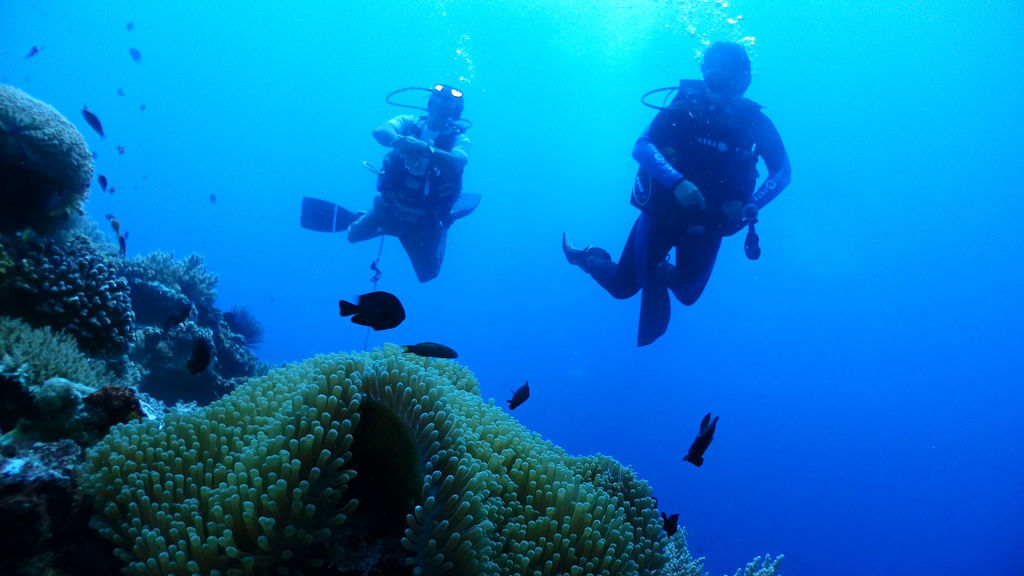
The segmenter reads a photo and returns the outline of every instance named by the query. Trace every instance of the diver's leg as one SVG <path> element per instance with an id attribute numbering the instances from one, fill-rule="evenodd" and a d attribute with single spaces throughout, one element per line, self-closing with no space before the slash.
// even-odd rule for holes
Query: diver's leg
<path id="1" fill-rule="evenodd" d="M 668 252 L 671 248 L 672 229 L 667 222 L 661 221 L 657 222 L 647 219 L 643 226 L 638 228 L 635 273 L 638 278 L 643 278 L 641 296 L 641 303 L 637 339 L 638 346 L 649 345 L 666 332 L 670 320 L 671 310 L 669 291 L 665 283 L 658 281 L 656 273 L 660 264 L 664 263 Z M 641 244 L 639 238 L 646 238 L 646 242 Z"/>
<path id="2" fill-rule="evenodd" d="M 589 255 L 582 268 L 594 278 L 597 283 L 616 299 L 624 299 L 635 295 L 641 286 L 640 279 L 635 275 L 636 249 L 636 225 L 635 223 L 624 246 L 618 263 L 612 260 L 606 251 L 599 249 L 589 249 L 594 251 Z"/>
<path id="3" fill-rule="evenodd" d="M 646 279 L 652 275 L 657 266 L 663 259 L 672 245 L 665 240 L 667 236 L 658 224 L 643 213 L 636 221 L 624 246 L 618 263 L 612 261 L 607 252 L 599 248 L 587 248 L 587 259 L 581 264 L 581 268 L 588 273 L 612 296 L 619 299 L 629 298 L 638 292 Z"/>
<path id="4" fill-rule="evenodd" d="M 409 226 L 407 230 L 398 236 L 410 259 L 418 279 L 422 284 L 438 276 L 443 259 L 446 243 L 447 231 L 446 227 L 430 224 Z"/>
<path id="5" fill-rule="evenodd" d="M 353 243 L 367 240 L 379 236 L 384 233 L 383 226 L 384 218 L 386 214 L 386 209 L 382 204 L 382 199 L 378 195 L 374 200 L 374 206 L 360 217 L 348 227 L 348 240 Z"/>
<path id="6" fill-rule="evenodd" d="M 686 235 L 676 246 L 676 265 L 672 266 L 666 262 L 660 266 L 658 276 L 664 278 L 666 283 L 680 302 L 688 306 L 693 304 L 698 300 L 710 278 L 723 237 L 716 234 Z"/>
<path id="7" fill-rule="evenodd" d="M 648 282 L 641 292 L 641 306 L 638 326 L 637 345 L 644 346 L 652 343 L 666 332 L 670 320 L 671 310 L 669 292 L 664 284 L 657 282 Z"/>

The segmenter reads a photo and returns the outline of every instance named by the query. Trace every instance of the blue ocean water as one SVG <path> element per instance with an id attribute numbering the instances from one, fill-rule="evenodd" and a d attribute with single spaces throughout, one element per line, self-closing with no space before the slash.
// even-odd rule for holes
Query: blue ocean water
<path id="1" fill-rule="evenodd" d="M 433 340 L 451 345 L 479 377 L 483 394 L 501 404 L 527 379 L 532 397 L 513 415 L 572 453 L 603 452 L 632 466 L 651 483 L 664 511 L 679 513 L 691 547 L 712 575 L 730 573 L 757 554 L 785 553 L 784 575 L 1024 574 L 1024 379 L 1020 362 L 1024 236 L 1018 231 L 1024 158 L 1022 7 L 1018 2 L 693 1 L 575 2 L 564 1 L 280 2 L 76 2 L 5 0 L 0 6 L 0 78 L 53 105 L 81 129 L 116 193 L 93 190 L 87 212 L 99 222 L 114 213 L 128 232 L 128 255 L 164 250 L 183 257 L 195 250 L 220 277 L 218 307 L 248 306 L 266 327 L 259 355 L 272 364 L 383 343 Z M 741 235 L 726 240 L 706 294 L 690 309 L 674 302 L 670 331 L 650 347 L 635 347 L 638 298 L 617 302 L 561 256 L 559 234 L 618 253 L 637 213 L 627 202 L 634 172 L 631 145 L 655 113 L 639 104 L 641 93 L 699 75 L 697 55 L 705 43 L 721 39 L 748 43 L 755 77 L 747 96 L 763 104 L 782 135 L 793 165 L 793 183 L 761 216 L 762 259 L 744 259 Z M 403 110 L 385 104 L 384 95 L 396 88 L 450 83 L 464 89 L 473 149 L 464 188 L 484 196 L 477 212 L 453 226 L 441 277 L 420 285 L 396 239 L 383 242 L 380 288 L 400 295 L 409 318 L 393 331 L 369 334 L 337 315 L 337 301 L 368 291 L 378 241 L 350 245 L 342 235 L 318 234 L 299 228 L 299 200 L 307 194 L 365 210 L 374 196 L 374 177 L 360 163 L 379 163 L 384 151 L 369 135 L 375 125 Z M 701 469 L 680 460 L 707 411 L 722 417 Z M 105 122 L 106 139 L 92 133 L 78 112 L 85 104 Z"/>

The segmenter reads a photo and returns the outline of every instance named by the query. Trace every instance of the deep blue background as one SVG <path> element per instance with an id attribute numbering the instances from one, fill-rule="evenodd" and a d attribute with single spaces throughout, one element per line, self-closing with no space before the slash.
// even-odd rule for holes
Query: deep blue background
<path id="1" fill-rule="evenodd" d="M 199 251 L 220 277 L 218 306 L 248 305 L 266 325 L 260 357 L 275 363 L 364 346 L 365 330 L 337 317 L 337 300 L 367 291 L 377 241 L 352 246 L 340 235 L 315 234 L 298 228 L 299 199 L 306 194 L 365 209 L 374 195 L 374 178 L 359 162 L 379 163 L 384 151 L 369 135 L 374 126 L 401 110 L 385 105 L 383 95 L 398 87 L 448 82 L 464 88 L 474 147 L 465 188 L 485 196 L 478 211 L 453 227 L 441 277 L 420 286 L 396 240 L 384 242 L 382 288 L 400 295 L 410 316 L 394 331 L 369 335 L 370 345 L 434 340 L 454 346 L 481 381 L 482 393 L 501 403 L 527 378 L 533 397 L 513 415 L 573 453 L 607 452 L 630 465 L 651 482 L 664 510 L 679 513 L 693 549 L 713 575 L 731 572 L 756 554 L 785 552 L 785 575 L 950 574 L 1020 575 L 1024 570 L 1024 377 L 1021 370 L 1022 209 L 1024 61 L 1022 8 L 1018 2 L 703 1 L 571 2 L 314 2 L 300 9 L 283 2 L 84 3 L 5 0 L 0 6 L 0 78 L 57 107 L 82 130 L 117 193 L 94 191 L 87 210 L 97 220 L 112 212 L 129 232 L 129 253 Z M 632 142 L 655 114 L 637 102 L 643 91 L 697 76 L 702 41 L 754 37 L 752 99 L 762 103 L 782 134 L 794 167 L 793 185 L 761 215 L 762 260 L 745 261 L 739 235 L 726 241 L 708 291 L 692 309 L 675 304 L 669 333 L 651 347 L 635 348 L 638 300 L 615 301 L 563 259 L 557 244 L 563 229 L 579 244 L 596 243 L 617 254 L 636 215 L 627 200 L 633 174 Z M 705 411 L 721 415 L 717 436 L 701 469 L 680 461 Z M 103 119 L 108 138 L 101 140 L 81 120 L 85 103 Z"/>

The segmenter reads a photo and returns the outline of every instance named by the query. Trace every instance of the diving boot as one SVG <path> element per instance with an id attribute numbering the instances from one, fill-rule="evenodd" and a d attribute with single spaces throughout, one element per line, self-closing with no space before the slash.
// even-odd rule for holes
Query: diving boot
<path id="1" fill-rule="evenodd" d="M 573 265 L 578 266 L 587 273 L 590 273 L 591 263 L 596 259 L 611 260 L 610 254 L 602 248 L 589 246 L 582 249 L 576 249 L 568 242 L 566 234 L 563 234 L 562 248 L 568 262 Z"/>

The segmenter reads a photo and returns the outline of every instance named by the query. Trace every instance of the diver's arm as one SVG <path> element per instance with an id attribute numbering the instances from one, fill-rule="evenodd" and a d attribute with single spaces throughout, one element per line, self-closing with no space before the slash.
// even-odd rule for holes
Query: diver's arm
<path id="1" fill-rule="evenodd" d="M 648 127 L 635 143 L 632 157 L 661 184 L 672 190 L 685 177 L 671 165 L 651 139 L 649 135 L 650 128 Z"/>
<path id="2" fill-rule="evenodd" d="M 455 142 L 450 151 L 445 151 L 431 147 L 432 161 L 438 163 L 442 164 L 446 167 L 460 171 L 464 169 L 468 162 L 470 146 L 469 140 L 465 135 L 461 134 L 456 137 Z"/>
<path id="3" fill-rule="evenodd" d="M 765 115 L 762 120 L 757 140 L 757 150 L 764 160 L 769 172 L 768 176 L 751 197 L 750 202 L 760 209 L 776 198 L 789 183 L 791 176 L 791 166 L 779 133 L 773 124 Z"/>
<path id="4" fill-rule="evenodd" d="M 393 146 L 396 140 L 404 137 L 409 131 L 408 125 L 415 122 L 415 117 L 408 115 L 400 115 L 387 121 L 380 125 L 373 131 L 372 135 L 381 145 L 389 147 Z"/>

